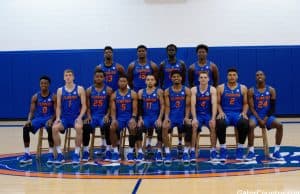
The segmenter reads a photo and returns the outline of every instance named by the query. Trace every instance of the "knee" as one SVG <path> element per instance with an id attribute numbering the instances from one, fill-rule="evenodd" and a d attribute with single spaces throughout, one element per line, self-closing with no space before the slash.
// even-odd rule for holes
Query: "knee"
<path id="1" fill-rule="evenodd" d="M 227 125 L 225 119 L 219 119 L 217 120 L 216 121 L 216 129 L 219 130 L 226 130 Z"/>
<path id="2" fill-rule="evenodd" d="M 237 124 L 237 127 L 240 131 L 240 129 L 247 130 L 249 129 L 249 121 L 246 119 L 240 119 Z"/>

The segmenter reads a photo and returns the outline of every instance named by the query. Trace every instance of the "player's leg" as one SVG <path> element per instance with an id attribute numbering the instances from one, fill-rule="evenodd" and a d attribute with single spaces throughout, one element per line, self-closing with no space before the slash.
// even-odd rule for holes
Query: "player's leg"
<path id="1" fill-rule="evenodd" d="M 246 157 L 246 161 L 247 160 L 249 161 L 254 159 L 255 158 L 254 145 L 254 130 L 256 127 L 258 123 L 257 119 L 253 116 L 250 116 L 249 119 L 249 124 L 248 141 L 248 153 Z"/>
<path id="2" fill-rule="evenodd" d="M 120 156 L 118 148 L 118 138 L 121 131 L 125 126 L 125 123 L 120 121 L 118 123 L 115 119 L 115 121 L 112 121 L 110 128 L 110 139 L 112 146 L 113 151 L 112 154 L 111 160 L 112 162 L 116 162 L 120 161 Z"/>
<path id="3" fill-rule="evenodd" d="M 82 120 L 80 120 L 74 119 L 74 127 L 76 131 L 75 145 L 75 149 L 74 153 L 72 157 L 72 163 L 75 164 L 79 164 L 80 162 L 80 153 L 83 136 L 83 124 Z"/>
<path id="4" fill-rule="evenodd" d="M 137 130 L 136 125 L 130 118 L 127 122 L 127 127 L 129 131 L 129 147 L 127 157 L 127 161 L 130 162 L 134 162 L 136 158 L 134 153 L 135 143 L 136 145 Z"/>
<path id="5" fill-rule="evenodd" d="M 171 120 L 164 120 L 163 122 L 162 133 L 162 137 L 165 148 L 165 154 L 166 152 L 164 163 L 166 164 L 170 164 L 172 162 L 171 159 L 170 147 L 169 134 L 171 132 L 172 126 Z"/>
<path id="6" fill-rule="evenodd" d="M 229 119 L 230 115 L 228 114 L 226 114 L 226 118 L 224 119 L 217 119 L 216 122 L 216 131 L 217 137 L 219 141 L 220 145 L 220 161 L 226 161 L 227 157 L 226 139 L 226 129 L 229 124 Z"/>
<path id="7" fill-rule="evenodd" d="M 249 120 L 241 117 L 238 112 L 234 115 L 233 116 L 233 125 L 237 128 L 238 132 L 238 143 L 236 151 L 236 160 L 243 160 L 244 152 L 244 144 L 246 139 L 248 135 L 249 129 Z"/>
<path id="8" fill-rule="evenodd" d="M 60 133 L 65 131 L 65 130 L 68 126 L 68 120 L 64 118 L 62 118 L 59 122 L 55 122 L 53 125 L 52 129 L 52 133 L 55 149 L 56 147 L 57 153 L 57 157 L 54 163 L 59 164 L 63 163 L 65 161 L 64 158 L 63 153 L 62 155 L 61 142 Z"/>
<path id="9" fill-rule="evenodd" d="M 279 160 L 283 160 L 283 159 L 280 153 L 280 147 L 283 135 L 283 127 L 282 123 L 279 122 L 274 116 L 270 116 L 267 121 L 266 125 L 268 130 L 274 128 L 276 129 L 275 139 L 275 143 L 273 155 L 273 158 Z"/>
<path id="10" fill-rule="evenodd" d="M 99 124 L 96 118 L 91 118 L 93 119 L 89 122 L 91 123 L 84 123 L 83 126 L 83 138 L 82 142 L 83 146 L 82 161 L 86 162 L 87 161 L 89 160 L 89 151 L 90 135 L 92 133 L 94 133 L 95 129 L 96 126 L 99 125 Z"/>

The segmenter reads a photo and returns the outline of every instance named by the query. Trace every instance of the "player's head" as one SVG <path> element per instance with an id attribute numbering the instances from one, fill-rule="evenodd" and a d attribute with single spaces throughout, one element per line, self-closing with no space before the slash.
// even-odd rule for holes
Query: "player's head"
<path id="1" fill-rule="evenodd" d="M 69 69 L 65 69 L 67 70 L 64 70 L 64 79 L 66 83 L 73 83 L 75 76 L 74 78 L 74 74 L 73 70 Z"/>
<path id="2" fill-rule="evenodd" d="M 238 72 L 236 68 L 229 68 L 227 71 L 227 77 L 228 83 L 232 83 L 233 84 L 237 82 L 238 78 Z"/>
<path id="3" fill-rule="evenodd" d="M 199 59 L 206 59 L 208 52 L 208 46 L 203 44 L 201 44 L 197 46 L 196 49 L 196 53 Z"/>
<path id="4" fill-rule="evenodd" d="M 94 72 L 94 83 L 96 84 L 100 84 L 104 82 L 105 77 L 105 73 L 104 71 L 100 69 L 96 69 Z"/>
<path id="5" fill-rule="evenodd" d="M 146 58 L 147 54 L 147 47 L 144 45 L 139 45 L 137 48 L 137 55 L 139 59 L 143 59 Z"/>
<path id="6" fill-rule="evenodd" d="M 51 84 L 51 81 L 50 77 L 46 76 L 48 75 L 45 75 L 41 76 L 39 80 L 40 80 L 40 86 L 41 90 L 45 91 L 49 89 L 49 85 Z"/>
<path id="7" fill-rule="evenodd" d="M 105 46 L 104 49 L 104 58 L 107 60 L 111 60 L 113 56 L 113 48 L 110 46 Z"/>
<path id="8" fill-rule="evenodd" d="M 150 74 L 146 76 L 146 81 L 145 81 L 148 88 L 150 88 L 154 87 L 156 83 L 156 79 L 154 75 Z"/>
<path id="9" fill-rule="evenodd" d="M 200 71 L 199 74 L 199 79 L 200 85 L 207 85 L 209 80 L 209 76 L 207 71 Z"/>
<path id="10" fill-rule="evenodd" d="M 177 48 L 175 44 L 169 44 L 166 48 L 168 56 L 169 57 L 175 57 L 176 56 Z"/>
<path id="11" fill-rule="evenodd" d="M 180 71 L 178 70 L 173 70 L 171 73 L 171 79 L 174 85 L 178 85 L 182 83 L 182 76 Z"/>
<path id="12" fill-rule="evenodd" d="M 127 88 L 128 80 L 127 76 L 125 75 L 121 75 L 119 76 L 118 85 L 120 89 L 123 89 Z"/>
<path id="13" fill-rule="evenodd" d="M 265 75 L 263 71 L 260 70 L 256 72 L 256 80 L 257 84 L 264 83 L 265 83 L 265 79 L 266 79 Z"/>

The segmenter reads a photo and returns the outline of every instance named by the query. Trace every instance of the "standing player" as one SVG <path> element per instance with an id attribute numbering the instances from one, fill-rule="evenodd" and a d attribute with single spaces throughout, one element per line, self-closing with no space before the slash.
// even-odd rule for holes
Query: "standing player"
<path id="1" fill-rule="evenodd" d="M 80 150 L 82 142 L 82 133 L 83 123 L 82 119 L 86 111 L 86 96 L 84 88 L 74 83 L 74 72 L 69 69 L 65 69 L 64 74 L 65 86 L 61 87 L 57 90 L 57 101 L 56 116 L 56 120 L 53 126 L 53 136 L 54 144 L 56 147 L 58 154 L 55 163 L 60 164 L 65 161 L 62 152 L 60 145 L 61 145 L 60 132 L 64 132 L 68 128 L 75 128 L 76 132 L 75 151 L 72 157 L 72 163 L 77 165 L 80 161 Z"/>
<path id="2" fill-rule="evenodd" d="M 227 83 L 222 84 L 218 86 L 217 91 L 218 114 L 216 124 L 217 137 L 218 137 L 221 149 L 220 150 L 220 160 L 225 162 L 227 157 L 226 140 L 226 128 L 231 125 L 237 128 L 238 132 L 238 145 L 236 151 L 236 160 L 243 160 L 243 143 L 244 145 L 249 130 L 249 126 L 247 114 L 248 109 L 247 94 L 247 87 L 237 82 L 238 78 L 238 74 L 236 69 L 230 68 L 227 72 Z"/>
<path id="3" fill-rule="evenodd" d="M 114 91 L 118 89 L 118 80 L 120 75 L 125 75 L 125 71 L 123 66 L 120 64 L 113 61 L 113 48 L 110 46 L 106 46 L 104 49 L 104 60 L 103 64 L 98 64 L 100 65 L 96 66 L 96 69 L 100 69 L 104 71 L 106 75 L 105 78 L 105 84 L 112 88 Z"/>
<path id="4" fill-rule="evenodd" d="M 89 87 L 86 91 L 87 109 L 87 117 L 84 122 L 83 129 L 83 150 L 82 161 L 89 161 L 89 149 L 90 133 L 94 133 L 96 126 L 100 126 L 102 135 L 104 132 L 107 146 L 106 147 L 106 155 L 105 160 L 111 160 L 111 146 L 109 132 L 110 128 L 109 109 L 109 103 L 110 97 L 112 93 L 112 89 L 104 83 L 105 77 L 105 72 L 102 70 L 96 69 L 94 73 L 94 85 Z"/>
<path id="5" fill-rule="evenodd" d="M 25 150 L 25 154 L 19 159 L 20 163 L 32 163 L 32 157 L 30 154 L 29 146 L 30 144 L 30 131 L 34 134 L 42 127 L 46 127 L 48 133 L 49 153 L 47 163 L 53 163 L 54 159 L 53 150 L 53 144 L 54 146 L 52 135 L 52 126 L 55 116 L 54 112 L 56 103 L 56 95 L 49 91 L 49 86 L 51 82 L 50 78 L 47 76 L 41 76 L 40 79 L 40 91 L 34 94 L 31 99 L 30 111 L 28 115 L 28 119 L 23 128 L 23 139 Z"/>
<path id="6" fill-rule="evenodd" d="M 253 87 L 248 90 L 248 97 L 249 107 L 252 114 L 249 119 L 250 127 L 248 138 L 248 144 L 249 150 L 248 154 L 246 158 L 247 160 L 251 160 L 255 158 L 254 147 L 253 148 L 254 142 L 254 128 L 257 126 L 264 128 L 266 127 L 269 130 L 276 127 L 275 146 L 273 157 L 274 159 L 281 160 L 283 159 L 280 154 L 279 149 L 280 151 L 280 146 L 283 134 L 283 126 L 273 115 L 275 111 L 276 97 L 276 92 L 274 88 L 266 84 L 265 79 L 265 75 L 263 71 L 256 71 L 256 87 Z"/>
<path id="7" fill-rule="evenodd" d="M 199 72 L 202 71 L 207 71 L 209 75 L 209 84 L 215 87 L 217 87 L 219 79 L 219 74 L 217 66 L 212 62 L 208 60 L 207 59 L 208 50 L 208 46 L 201 44 L 197 46 L 196 51 L 198 57 L 198 61 L 189 66 L 188 74 L 189 86 L 191 87 L 200 85 L 199 84 L 198 78 L 199 76 Z"/>
<path id="8" fill-rule="evenodd" d="M 182 85 L 182 79 L 181 72 L 177 70 L 173 70 L 171 74 L 173 85 L 164 91 L 165 107 L 165 118 L 163 124 L 163 139 L 165 147 L 166 156 L 164 162 L 167 164 L 171 164 L 170 144 L 168 135 L 174 127 L 177 127 L 179 132 L 186 132 L 185 141 L 185 146 L 184 150 L 183 157 L 184 162 L 188 162 L 190 159 L 195 162 L 195 148 L 191 144 L 192 129 L 189 117 L 190 115 L 191 93 L 190 89 Z M 189 147 L 191 146 L 191 149 L 190 156 L 188 155 Z"/>
<path id="9" fill-rule="evenodd" d="M 127 77 L 123 75 L 119 77 L 118 86 L 119 84 L 119 89 L 115 91 L 112 95 L 110 100 L 111 114 L 112 121 L 110 130 L 110 136 L 113 150 L 111 162 L 116 162 L 120 160 L 120 157 L 117 145 L 118 141 L 118 137 L 120 136 L 120 132 L 125 128 L 129 128 L 129 151 L 127 155 L 128 162 L 134 162 L 135 158 L 133 151 L 135 146 L 137 129 L 136 131 L 137 122 L 136 124 L 137 114 L 137 108 L 138 100 L 136 92 L 132 90 L 127 88 L 128 81 Z"/>
<path id="10" fill-rule="evenodd" d="M 128 71 L 127 71 L 129 86 L 137 92 L 141 89 L 145 88 L 146 86 L 145 82 L 146 78 L 147 75 L 152 74 L 154 75 L 157 80 L 158 78 L 158 68 L 156 64 L 152 61 L 148 61 L 147 56 L 147 47 L 143 45 L 139 45 L 137 48 L 137 53 L 138 59 L 132 62 L 128 67 Z"/>
<path id="11" fill-rule="evenodd" d="M 155 86 L 156 82 L 155 77 L 152 75 L 147 75 L 146 79 L 146 83 L 147 87 L 144 89 L 139 90 L 138 94 L 139 104 L 138 108 L 139 110 L 139 118 L 138 125 L 139 129 L 138 130 L 139 132 L 137 137 L 137 141 L 141 141 L 140 142 L 141 145 L 142 135 L 142 128 L 146 128 L 146 133 L 150 131 L 152 132 L 154 128 L 156 129 L 158 142 L 157 145 L 158 149 L 155 158 L 157 162 L 162 162 L 162 156 L 161 152 L 162 142 L 162 133 L 161 129 L 162 125 L 162 119 L 164 111 L 164 104 L 163 91 Z"/>
<path id="12" fill-rule="evenodd" d="M 196 86 L 191 89 L 191 111 L 193 119 L 192 124 L 193 128 L 192 145 L 195 145 L 196 135 L 196 131 L 201 132 L 201 129 L 204 125 L 209 128 L 210 132 L 210 139 L 212 147 L 210 153 L 210 158 L 213 162 L 217 160 L 216 144 L 217 137 L 216 139 L 216 132 L 215 127 L 216 123 L 217 105 L 217 95 L 216 88 L 208 84 L 209 80 L 208 73 L 206 72 L 200 72 L 199 79 L 200 85 Z"/>

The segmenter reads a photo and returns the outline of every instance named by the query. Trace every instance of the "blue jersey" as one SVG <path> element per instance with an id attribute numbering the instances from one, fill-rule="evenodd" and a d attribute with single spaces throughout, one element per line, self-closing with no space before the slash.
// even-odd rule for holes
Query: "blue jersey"
<path id="1" fill-rule="evenodd" d="M 241 87 L 239 83 L 238 83 L 236 88 L 232 90 L 226 85 L 228 84 L 224 84 L 224 91 L 221 97 L 221 105 L 224 112 L 241 112 L 243 107 L 243 97 Z"/>
<path id="2" fill-rule="evenodd" d="M 116 63 L 112 63 L 112 65 L 111 66 L 107 66 L 103 64 L 99 64 L 98 67 L 105 72 L 105 84 L 112 88 L 113 90 L 114 91 L 118 89 L 119 72 L 118 71 L 116 65 Z"/>
<path id="3" fill-rule="evenodd" d="M 109 97 L 106 90 L 107 90 L 107 86 L 105 85 L 101 91 L 97 91 L 95 87 L 93 86 L 91 86 L 90 102 L 90 106 L 91 114 L 93 117 L 96 116 L 102 117 L 107 113 L 108 105 L 108 101 Z"/>
<path id="4" fill-rule="evenodd" d="M 64 117 L 72 118 L 76 117 L 80 114 L 81 106 L 81 101 L 80 97 L 78 93 L 78 87 L 76 84 L 73 90 L 74 91 L 68 92 L 65 87 L 66 86 L 62 87 L 61 106 L 62 110 L 61 111 L 61 115 Z"/>
<path id="5" fill-rule="evenodd" d="M 132 106 L 132 102 L 133 102 L 131 94 L 131 90 L 129 88 L 128 91 L 124 96 L 120 94 L 119 90 L 116 91 L 116 101 L 115 99 L 116 107 L 116 114 L 118 119 L 124 120 L 129 120 L 132 116 L 132 111 L 133 113 Z"/>
<path id="6" fill-rule="evenodd" d="M 146 88 L 146 82 L 145 84 L 146 78 L 146 76 L 153 73 L 153 71 L 151 67 L 150 62 L 147 61 L 145 65 L 142 65 L 137 62 L 139 61 L 135 61 L 134 65 L 133 76 L 133 86 L 135 91 L 139 91 L 141 89 Z"/>
<path id="7" fill-rule="evenodd" d="M 199 73 L 202 71 L 208 72 L 209 78 L 209 85 L 213 85 L 213 80 L 211 68 L 211 64 L 212 62 L 207 60 L 206 64 L 204 66 L 200 66 L 199 62 L 198 61 L 194 63 L 194 85 L 196 86 L 200 85 L 199 78 Z"/>
<path id="8" fill-rule="evenodd" d="M 37 95 L 36 109 L 35 113 L 35 117 L 49 117 L 53 116 L 54 112 L 54 108 L 53 93 L 49 92 L 49 95 L 45 97 L 42 96 L 40 92 L 38 92 Z"/>
<path id="9" fill-rule="evenodd" d="M 156 88 L 152 93 L 148 94 L 146 90 L 147 89 L 143 89 L 142 97 L 143 101 L 143 116 L 149 117 L 153 117 L 157 118 L 159 116 L 160 110 L 160 103 L 158 95 L 158 89 Z"/>
<path id="10" fill-rule="evenodd" d="M 173 70 L 177 70 L 182 72 L 183 69 L 182 68 L 181 64 L 179 60 L 176 61 L 176 63 L 172 63 L 172 64 L 168 62 L 168 60 L 167 58 L 164 62 L 164 67 L 163 72 L 164 76 L 163 85 L 163 89 L 165 89 L 171 87 L 173 83 L 172 82 L 171 77 L 171 73 Z M 182 81 L 185 82 L 185 80 Z"/>
<path id="11" fill-rule="evenodd" d="M 266 88 L 264 92 L 259 92 L 257 88 L 255 86 L 254 89 L 254 97 L 253 95 L 254 102 L 254 106 L 255 110 L 258 114 L 260 116 L 264 117 L 268 112 L 270 108 L 270 101 L 271 97 L 270 88 L 269 86 L 266 86 Z"/>
<path id="12" fill-rule="evenodd" d="M 204 92 L 201 92 L 200 90 L 200 86 L 197 86 L 196 104 L 196 110 L 197 116 L 205 114 L 207 114 L 211 115 L 212 111 L 211 96 L 210 90 L 211 86 L 209 84 L 207 88 Z"/>
<path id="13" fill-rule="evenodd" d="M 182 86 L 182 88 L 179 92 L 175 92 L 172 88 L 172 87 L 169 88 L 169 92 L 170 108 L 170 116 L 171 120 L 177 121 L 181 122 L 185 116 L 186 99 L 185 86 Z"/>

